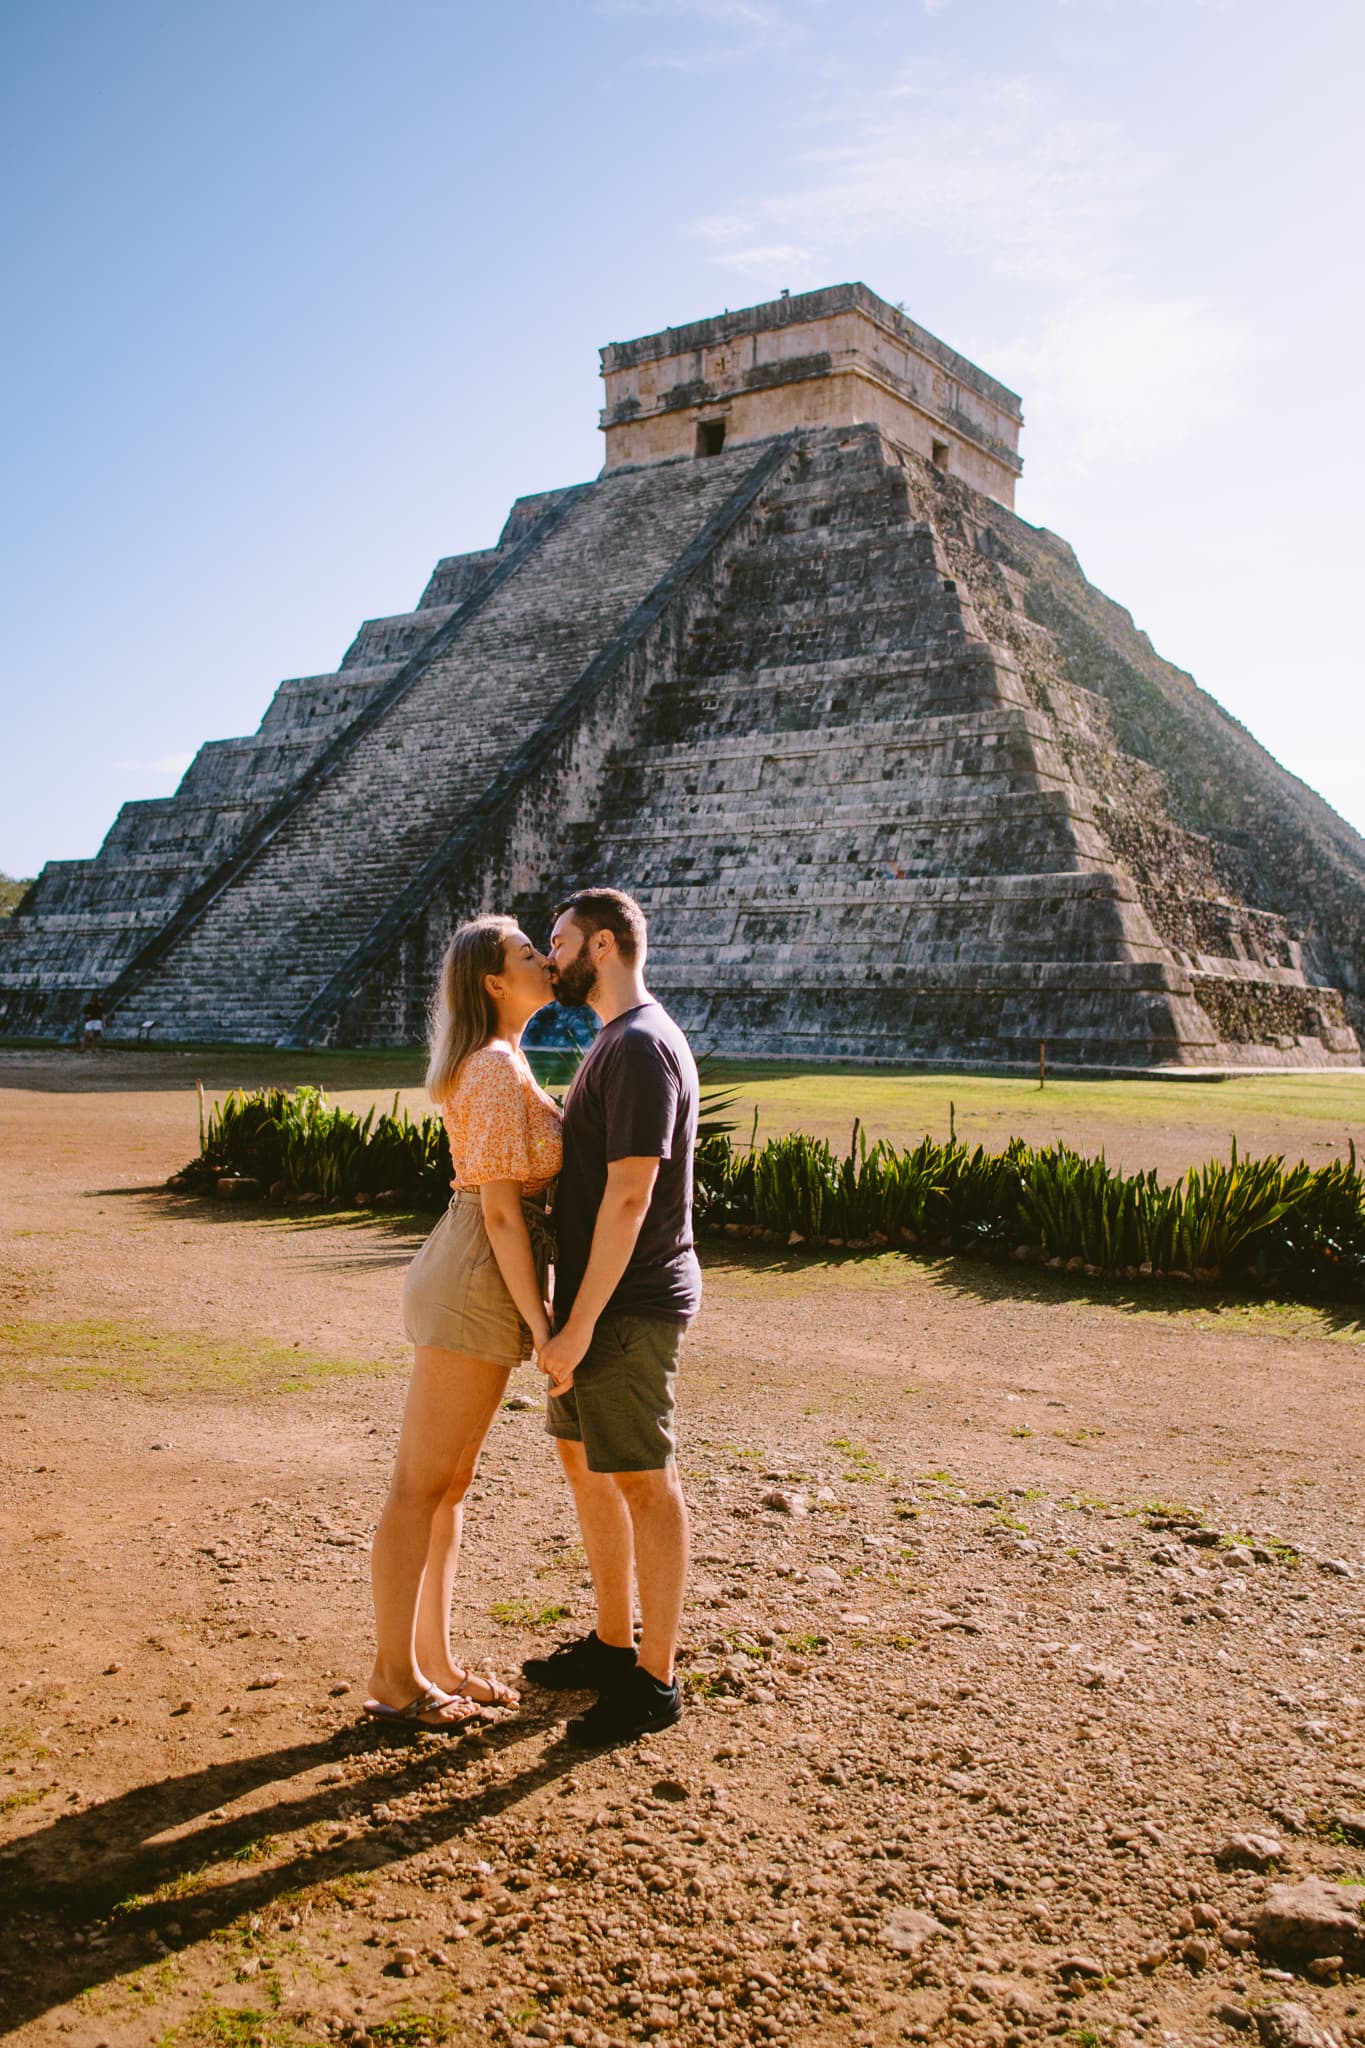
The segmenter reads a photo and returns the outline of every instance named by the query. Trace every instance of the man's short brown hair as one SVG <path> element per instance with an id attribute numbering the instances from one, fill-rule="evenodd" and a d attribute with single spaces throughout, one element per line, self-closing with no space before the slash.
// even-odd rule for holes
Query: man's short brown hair
<path id="1" fill-rule="evenodd" d="M 554 909 L 555 922 L 568 912 L 589 936 L 600 930 L 611 931 L 622 959 L 628 965 L 633 965 L 646 951 L 647 928 L 645 916 L 639 904 L 625 892 L 610 887 L 593 887 L 577 890 Z"/>

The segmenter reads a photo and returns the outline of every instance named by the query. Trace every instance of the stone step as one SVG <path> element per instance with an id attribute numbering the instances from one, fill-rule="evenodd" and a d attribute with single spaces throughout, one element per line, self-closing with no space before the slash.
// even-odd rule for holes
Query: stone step
<path id="1" fill-rule="evenodd" d="M 421 672 L 406 693 L 302 802 L 252 864 L 212 905 L 139 989 L 138 1002 L 149 1010 L 178 1011 L 180 1035 L 194 1038 L 220 1027 L 222 960 L 234 960 L 235 1001 L 250 1009 L 261 1035 L 278 1035 L 332 975 L 501 770 L 751 467 L 748 452 L 666 475 L 658 470 L 611 473 L 582 493 L 536 550 Z"/>

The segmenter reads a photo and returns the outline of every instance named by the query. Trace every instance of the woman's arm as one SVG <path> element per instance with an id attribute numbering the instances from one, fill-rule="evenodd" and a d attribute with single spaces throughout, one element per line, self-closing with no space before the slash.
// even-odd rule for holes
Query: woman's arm
<path id="1" fill-rule="evenodd" d="M 522 1209 L 521 1183 L 515 1180 L 483 1182 L 479 1189 L 484 1224 L 502 1277 L 531 1334 L 537 1353 L 543 1350 L 549 1338 L 549 1326 L 526 1221 Z"/>

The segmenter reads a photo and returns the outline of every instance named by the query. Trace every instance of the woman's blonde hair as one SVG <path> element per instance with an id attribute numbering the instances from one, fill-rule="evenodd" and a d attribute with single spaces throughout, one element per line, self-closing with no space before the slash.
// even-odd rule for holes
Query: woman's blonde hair
<path id="1" fill-rule="evenodd" d="M 429 1016 L 429 1060 L 425 1084 L 429 1097 L 439 1105 L 451 1097 L 465 1060 L 497 1034 L 498 1023 L 497 1007 L 486 986 L 485 977 L 502 970 L 507 940 L 519 929 L 515 920 L 507 916 L 485 915 L 459 926 L 448 942 Z"/>

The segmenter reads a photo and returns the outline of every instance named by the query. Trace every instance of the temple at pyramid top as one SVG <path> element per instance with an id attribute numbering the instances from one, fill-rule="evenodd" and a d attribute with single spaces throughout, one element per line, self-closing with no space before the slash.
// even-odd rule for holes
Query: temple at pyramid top
<path id="1" fill-rule="evenodd" d="M 1017 449 L 1022 418 L 1020 397 L 859 283 L 847 283 L 751 306 L 601 349 L 607 470 L 682 456 L 711 456 L 734 444 L 760 440 L 796 427 L 875 425 L 894 444 L 921 456 L 1009 508 L 1022 464 Z"/>

